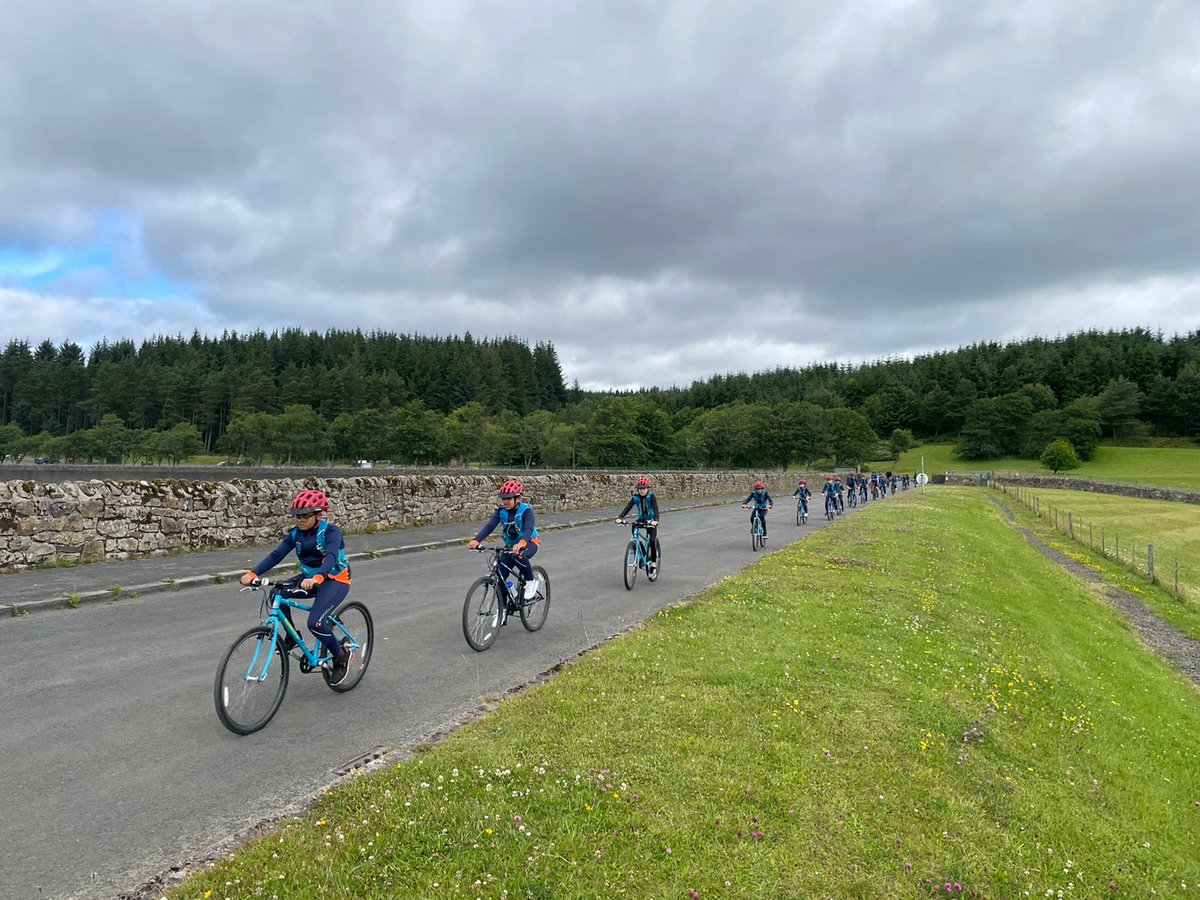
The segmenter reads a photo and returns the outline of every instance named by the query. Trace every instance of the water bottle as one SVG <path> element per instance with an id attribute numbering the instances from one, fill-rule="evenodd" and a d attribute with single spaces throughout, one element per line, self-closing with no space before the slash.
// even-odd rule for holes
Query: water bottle
<path id="1" fill-rule="evenodd" d="M 517 591 L 513 580 L 511 578 L 506 581 L 506 586 L 508 593 L 509 597 L 515 600 Z"/>

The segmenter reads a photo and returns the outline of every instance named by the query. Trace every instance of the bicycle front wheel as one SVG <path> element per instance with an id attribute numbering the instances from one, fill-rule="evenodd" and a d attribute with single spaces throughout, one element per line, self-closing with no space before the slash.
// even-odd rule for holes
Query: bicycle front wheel
<path id="1" fill-rule="evenodd" d="M 628 544 L 623 563 L 623 579 L 626 590 L 632 590 L 637 577 L 638 565 L 637 545 L 636 540 L 631 539 Z"/>
<path id="2" fill-rule="evenodd" d="M 534 632 L 538 630 L 543 626 L 547 616 L 550 603 L 550 583 L 548 575 L 544 568 L 535 565 L 533 571 L 539 583 L 539 588 L 532 600 L 523 600 L 519 608 L 521 622 L 527 631 Z"/>
<path id="3" fill-rule="evenodd" d="M 500 627 L 501 609 L 496 592 L 495 583 L 491 578 L 481 577 L 469 589 L 463 606 L 462 621 L 464 635 L 469 645 L 476 651 L 486 650 L 494 642 Z"/>
<path id="4" fill-rule="evenodd" d="M 343 693 L 352 689 L 361 681 L 369 664 L 374 645 L 374 633 L 373 620 L 369 611 L 361 602 L 348 602 L 340 607 L 330 619 L 330 626 L 334 634 L 354 655 L 346 675 L 339 683 L 331 683 L 332 674 L 329 669 L 322 669 L 322 674 L 327 685 L 336 692 Z"/>
<path id="5" fill-rule="evenodd" d="M 757 518 L 751 521 L 750 529 L 750 533 L 752 549 L 756 553 L 758 549 L 758 545 Z"/>
<path id="6" fill-rule="evenodd" d="M 252 734 L 266 726 L 281 705 L 289 681 L 289 658 L 280 644 L 274 641 L 271 627 L 259 626 L 247 631 L 234 641 L 218 665 L 214 686 L 214 701 L 219 719 L 228 730 L 240 735 Z"/>

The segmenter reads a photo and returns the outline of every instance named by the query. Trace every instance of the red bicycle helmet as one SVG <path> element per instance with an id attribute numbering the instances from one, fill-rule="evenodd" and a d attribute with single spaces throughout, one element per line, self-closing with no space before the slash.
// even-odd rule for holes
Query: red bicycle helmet
<path id="1" fill-rule="evenodd" d="M 303 490 L 293 500 L 289 510 L 291 514 L 319 511 L 328 511 L 329 507 L 327 496 L 322 492 L 314 490 Z"/>
<path id="2" fill-rule="evenodd" d="M 502 484 L 498 491 L 498 497 L 501 499 L 516 498 L 522 496 L 524 492 L 522 483 L 514 479 L 510 479 Z"/>
<path id="3" fill-rule="evenodd" d="M 755 481 L 754 488 L 757 490 L 762 489 L 766 486 L 763 481 Z"/>
<path id="4" fill-rule="evenodd" d="M 802 478 L 801 477 L 798 481 L 799 486 L 800 485 L 805 485 L 806 483 L 806 479 Z"/>
<path id="5" fill-rule="evenodd" d="M 637 479 L 635 486 L 635 488 L 651 488 L 651 481 L 648 477 L 642 476 Z"/>

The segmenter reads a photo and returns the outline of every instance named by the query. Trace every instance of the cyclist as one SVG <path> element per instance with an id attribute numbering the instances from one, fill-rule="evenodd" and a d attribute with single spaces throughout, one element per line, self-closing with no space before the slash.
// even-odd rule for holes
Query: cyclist
<path id="1" fill-rule="evenodd" d="M 827 475 L 825 484 L 821 490 L 825 498 L 826 509 L 828 510 L 831 506 L 836 510 L 836 498 L 837 492 L 833 477 L 832 475 Z"/>
<path id="2" fill-rule="evenodd" d="M 536 527 L 536 516 L 531 506 L 522 501 L 524 490 L 520 481 L 510 479 L 501 484 L 497 495 L 500 503 L 489 520 L 468 544 L 469 549 L 475 549 L 497 526 L 501 526 L 501 535 L 506 550 L 501 554 L 499 565 L 501 577 L 507 580 L 509 572 L 516 568 L 524 584 L 524 600 L 532 600 L 536 595 L 540 585 L 529 562 L 539 549 L 540 541 Z"/>
<path id="3" fill-rule="evenodd" d="M 808 507 L 812 494 L 811 490 L 807 486 L 806 479 L 800 478 L 798 481 L 798 485 L 792 496 L 797 498 L 802 510 L 804 516 L 808 516 Z"/>
<path id="4" fill-rule="evenodd" d="M 337 684 L 345 678 L 355 652 L 337 639 L 328 624 L 327 617 L 338 607 L 348 594 L 351 586 L 351 573 L 340 528 L 325 518 L 329 508 L 327 495 L 317 490 L 303 490 L 292 501 L 289 511 L 296 524 L 283 538 L 279 545 L 258 564 L 240 578 L 242 585 L 249 585 L 272 569 L 292 552 L 296 553 L 303 576 L 299 586 L 304 590 L 312 592 L 313 600 L 307 623 L 308 630 L 330 651 L 333 661 L 330 683 Z M 290 652 L 296 644 L 289 633 L 283 643 L 284 652 Z M 284 612 L 291 623 L 291 608 L 284 606 Z"/>
<path id="5" fill-rule="evenodd" d="M 844 511 L 844 493 L 845 489 L 840 476 L 835 476 L 834 481 L 837 512 L 840 516 Z"/>
<path id="6" fill-rule="evenodd" d="M 845 481 L 846 487 L 846 497 L 849 507 L 854 508 L 857 504 L 857 480 L 854 472 L 848 474 Z"/>
<path id="7" fill-rule="evenodd" d="M 658 549 L 657 534 L 659 515 L 657 500 L 652 490 L 651 480 L 645 476 L 637 478 L 634 491 L 629 501 L 614 521 L 618 524 L 623 524 L 624 517 L 636 505 L 638 509 L 637 519 L 645 523 L 650 547 L 648 567 L 657 568 Z"/>
<path id="8" fill-rule="evenodd" d="M 866 475 L 860 473 L 858 480 L 860 498 L 863 504 L 868 503 L 868 479 Z"/>
<path id="9" fill-rule="evenodd" d="M 898 476 L 895 472 L 890 475 L 890 492 L 893 496 L 897 491 L 899 480 Z"/>
<path id="10" fill-rule="evenodd" d="M 765 487 L 764 481 L 755 481 L 752 493 L 741 503 L 742 508 L 751 508 L 751 523 L 755 515 L 758 515 L 762 524 L 763 534 L 763 543 L 767 538 L 767 523 L 766 514 L 773 506 L 773 500 Z"/>
<path id="11" fill-rule="evenodd" d="M 908 473 L 903 473 L 901 481 L 903 491 L 907 491 L 910 486 L 910 477 Z"/>

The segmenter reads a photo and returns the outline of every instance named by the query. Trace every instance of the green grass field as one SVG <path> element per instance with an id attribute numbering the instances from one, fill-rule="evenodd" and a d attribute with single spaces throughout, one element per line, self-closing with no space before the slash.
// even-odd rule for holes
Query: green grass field
<path id="1" fill-rule="evenodd" d="M 1085 463 L 1078 469 L 1063 473 L 1072 476 L 1195 489 L 1200 489 L 1200 449 L 1122 447 L 1100 446 L 1093 460 Z M 1011 458 L 977 461 L 960 459 L 952 454 L 953 444 L 930 444 L 905 452 L 897 464 L 873 463 L 874 469 L 890 468 L 899 472 L 920 470 L 921 456 L 925 457 L 925 471 L 929 473 L 982 471 L 986 472 L 1048 475 L 1052 473 L 1035 460 Z"/>
<path id="2" fill-rule="evenodd" d="M 1021 495 L 1027 503 L 1038 497 L 1043 520 L 1053 521 L 1051 508 L 1057 510 L 1058 530 L 1065 533 L 1067 529 L 1067 513 L 1071 512 L 1076 542 L 1106 550 L 1108 557 L 1115 557 L 1119 540 L 1121 562 L 1142 575 L 1147 575 L 1147 544 L 1155 547 L 1156 578 L 1173 593 L 1176 560 L 1179 564 L 1180 592 L 1193 605 L 1200 604 L 1200 505 L 1115 496 L 1078 491 L 1021 488 Z"/>
<path id="3" fill-rule="evenodd" d="M 309 814 L 262 837 L 170 892 L 175 898 L 270 897 L 704 898 L 829 897 L 841 898 L 1190 896 L 1200 884 L 1200 693 L 1167 663 L 1145 651 L 1124 619 L 1024 542 L 982 490 L 937 488 L 876 504 L 782 551 L 567 666 L 544 685 L 503 701 L 498 709 L 406 762 L 322 795 Z"/>

